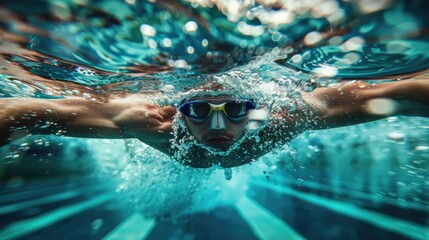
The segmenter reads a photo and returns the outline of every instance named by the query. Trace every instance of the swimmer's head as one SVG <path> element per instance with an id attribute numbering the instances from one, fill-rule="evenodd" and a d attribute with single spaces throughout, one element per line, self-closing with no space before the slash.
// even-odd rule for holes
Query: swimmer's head
<path id="1" fill-rule="evenodd" d="M 248 123 L 248 113 L 255 108 L 255 103 L 250 100 L 239 100 L 231 96 L 225 95 L 219 96 L 199 96 L 184 100 L 179 109 L 185 119 L 186 124 L 190 132 L 196 139 L 199 142 L 210 147 L 221 150 L 226 150 L 241 138 L 245 133 L 246 124 Z"/>

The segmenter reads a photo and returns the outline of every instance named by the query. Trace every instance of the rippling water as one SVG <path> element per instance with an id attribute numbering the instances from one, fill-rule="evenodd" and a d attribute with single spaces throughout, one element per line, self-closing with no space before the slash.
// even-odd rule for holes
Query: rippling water
<path id="1" fill-rule="evenodd" d="M 238 66 L 252 67 L 268 62 L 277 62 L 281 66 L 285 66 L 322 77 L 341 79 L 362 79 L 391 78 L 424 70 L 429 66 L 427 29 L 429 20 L 424 10 L 425 1 L 263 1 L 259 2 L 241 1 L 193 1 L 77 1 L 3 1 L 0 8 L 1 20 L 1 57 L 3 62 L 0 74 L 1 96 L 19 96 L 32 94 L 36 97 L 53 94 L 52 87 L 67 85 L 71 90 L 85 86 L 109 86 L 106 91 L 120 90 L 159 89 L 163 82 L 173 84 L 178 91 L 206 82 L 206 74 L 223 72 Z M 257 73 L 265 72 L 262 67 Z"/>
<path id="2" fill-rule="evenodd" d="M 429 15 L 426 1 L 363 0 L 345 1 L 326 0 L 278 1 L 199 0 L 179 1 L 157 0 L 146 1 L 128 0 L 49 0 L 2 0 L 0 6 L 0 97 L 58 98 L 67 96 L 104 93 L 120 95 L 131 92 L 155 92 L 180 93 L 209 82 L 220 81 L 239 86 L 236 90 L 251 89 L 270 100 L 273 87 L 281 86 L 293 93 L 296 87 L 310 89 L 315 86 L 343 80 L 395 80 L 425 73 L 429 67 Z M 358 206 L 388 212 L 392 202 L 400 217 L 427 227 L 428 205 L 427 140 L 429 136 L 427 120 L 392 117 L 381 122 L 325 132 L 307 133 L 291 143 L 292 148 L 283 149 L 265 157 L 264 161 L 232 171 L 215 169 L 203 170 L 188 169 L 140 143 L 129 140 L 66 140 L 62 138 L 34 138 L 33 145 L 43 146 L 59 158 L 63 158 L 68 169 L 78 164 L 86 166 L 96 161 L 98 171 L 115 178 L 114 188 L 149 216 L 172 215 L 232 203 L 243 196 L 263 192 L 258 190 L 249 190 L 250 180 L 261 178 L 276 183 L 275 171 L 281 186 L 289 186 L 303 191 L 320 193 L 341 201 L 345 199 Z M 267 206 L 272 205 L 281 209 L 298 204 L 276 192 L 253 197 Z M 8 148 L 6 161 L 35 150 L 21 142 Z M 270 196 L 278 196 L 278 205 L 272 203 Z M 316 214 L 319 222 L 324 222 L 323 214 Z M 349 225 L 355 232 L 360 222 Z M 427 234 L 427 228 L 422 228 L 417 233 Z M 353 239 L 352 235 L 335 235 Z M 360 216 L 362 221 L 372 221 Z M 284 183 L 288 179 L 294 183 Z"/>

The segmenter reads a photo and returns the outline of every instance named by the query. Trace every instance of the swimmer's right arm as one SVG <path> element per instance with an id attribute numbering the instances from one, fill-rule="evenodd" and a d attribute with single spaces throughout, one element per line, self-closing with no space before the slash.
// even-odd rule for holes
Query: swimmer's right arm
<path id="1" fill-rule="evenodd" d="M 313 128 L 327 128 L 338 127 L 371 121 L 394 115 L 401 115 L 429 117 L 429 80 L 425 74 L 412 79 L 378 84 L 370 84 L 360 81 L 343 83 L 332 87 L 320 88 L 308 93 L 300 93 L 308 105 L 314 123 L 316 123 Z"/>
<path id="2" fill-rule="evenodd" d="M 9 98 L 4 98 L 0 99 L 0 146 L 4 145 L 23 136 L 41 134 L 52 134 L 64 136 L 102 138 L 138 138 L 145 142 L 150 142 L 165 141 L 168 135 L 171 131 L 171 126 L 172 118 L 175 113 L 175 109 L 171 107 L 166 107 L 162 108 L 146 100 L 133 96 L 135 97 L 118 98 L 114 98 L 101 102 L 94 101 L 80 97 L 75 97 L 60 99 Z"/>

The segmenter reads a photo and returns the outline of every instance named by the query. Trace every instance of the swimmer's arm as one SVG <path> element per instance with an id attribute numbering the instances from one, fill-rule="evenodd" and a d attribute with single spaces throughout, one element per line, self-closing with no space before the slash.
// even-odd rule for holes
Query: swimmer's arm
<path id="1" fill-rule="evenodd" d="M 0 146 L 8 143 L 23 136 L 39 134 L 52 134 L 66 136 L 100 138 L 138 138 L 144 141 L 153 141 L 163 140 L 166 138 L 165 134 L 171 132 L 171 118 L 175 111 L 172 107 L 162 108 L 145 100 L 136 98 L 126 98 L 110 99 L 104 102 L 95 102 L 85 98 L 75 97 L 61 99 L 5 98 L 0 99 Z"/>
<path id="2" fill-rule="evenodd" d="M 424 76 L 419 78 L 379 84 L 373 85 L 362 82 L 344 83 L 334 87 L 324 88 L 320 88 L 308 93 L 304 92 L 301 94 L 308 106 L 310 114 L 314 116 L 314 128 L 328 128 L 337 127 L 371 121 L 394 115 L 422 116 L 429 117 L 429 80 Z"/>

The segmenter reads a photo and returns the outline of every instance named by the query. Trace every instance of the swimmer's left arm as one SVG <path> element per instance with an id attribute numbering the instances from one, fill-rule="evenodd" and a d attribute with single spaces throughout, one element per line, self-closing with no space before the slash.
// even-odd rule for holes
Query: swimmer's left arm
<path id="1" fill-rule="evenodd" d="M 172 118 L 176 111 L 173 107 L 161 107 L 145 99 L 138 96 L 123 98 L 110 98 L 105 101 L 94 101 L 81 97 L 70 97 L 62 99 L 5 98 L 0 98 L 0 146 L 4 145 L 23 136 L 39 134 L 51 134 L 78 137 L 105 138 L 137 138 L 148 144 L 168 141 L 170 137 Z"/>
<path id="2" fill-rule="evenodd" d="M 421 76 L 415 79 L 384 83 L 374 85 L 359 81 L 355 82 L 342 83 L 337 86 L 317 89 L 312 92 L 303 92 L 301 94 L 308 106 L 309 110 L 314 116 L 315 121 L 314 128 L 328 128 L 337 127 L 371 121 L 394 115 L 399 115 L 420 116 L 429 117 L 429 81 L 427 76 Z"/>

